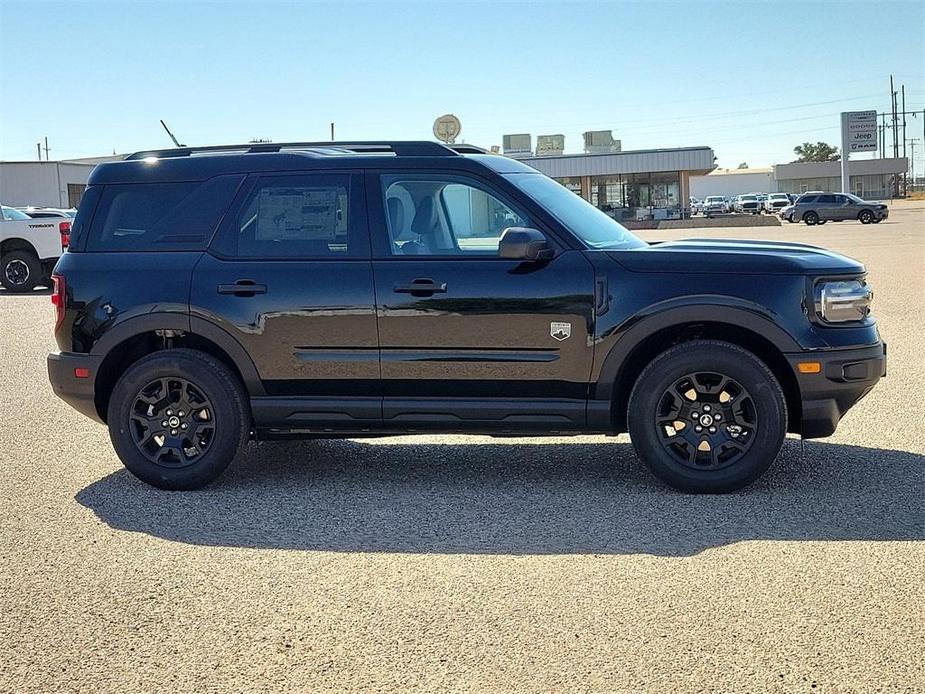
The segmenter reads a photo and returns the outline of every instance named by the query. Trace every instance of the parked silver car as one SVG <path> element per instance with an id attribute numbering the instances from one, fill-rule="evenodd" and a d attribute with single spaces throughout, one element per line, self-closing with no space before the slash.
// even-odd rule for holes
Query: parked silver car
<path id="1" fill-rule="evenodd" d="M 808 193 L 803 195 L 790 207 L 784 209 L 781 214 L 782 218 L 792 222 L 804 221 L 807 225 L 823 224 L 828 221 L 858 220 L 863 224 L 878 223 L 889 216 L 888 206 L 882 203 L 866 201 L 854 195 L 838 193 Z"/>

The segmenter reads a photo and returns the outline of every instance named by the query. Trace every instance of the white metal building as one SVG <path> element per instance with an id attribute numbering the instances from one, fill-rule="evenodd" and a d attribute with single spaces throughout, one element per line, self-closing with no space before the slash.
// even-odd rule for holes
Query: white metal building
<path id="1" fill-rule="evenodd" d="M 30 206 L 68 208 L 76 207 L 86 187 L 89 175 L 97 163 L 124 160 L 124 154 L 83 159 L 52 161 L 0 161 L 0 203 L 7 206 L 18 207 Z"/>
<path id="2" fill-rule="evenodd" d="M 777 192 L 772 167 L 766 168 L 742 169 L 718 169 L 704 176 L 691 176 L 691 195 L 701 200 L 707 196 L 731 196 L 759 192 Z"/>
<path id="3" fill-rule="evenodd" d="M 67 208 L 76 206 L 85 188 L 94 164 L 75 163 L 54 161 L 46 162 L 0 162 L 0 203 L 9 206 L 37 206 Z"/>
<path id="4" fill-rule="evenodd" d="M 691 195 L 700 198 L 710 195 L 732 196 L 756 192 L 767 193 L 774 192 L 801 193 L 810 190 L 841 191 L 840 161 L 828 162 L 818 162 L 779 164 L 767 169 L 719 169 L 707 175 L 691 177 Z M 907 158 L 882 158 L 849 160 L 850 193 L 871 199 L 888 198 L 895 189 L 896 179 L 907 170 Z"/>

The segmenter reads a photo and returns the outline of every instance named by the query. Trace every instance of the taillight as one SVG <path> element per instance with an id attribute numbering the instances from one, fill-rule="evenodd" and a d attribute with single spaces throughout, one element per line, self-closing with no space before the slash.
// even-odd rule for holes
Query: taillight
<path id="1" fill-rule="evenodd" d="M 55 309 L 55 332 L 59 329 L 64 319 L 65 313 L 65 302 L 66 284 L 65 279 L 62 275 L 52 274 L 52 280 L 53 284 L 51 297 L 51 301 Z"/>
<path id="2" fill-rule="evenodd" d="M 63 221 L 58 224 L 62 251 L 69 247 L 71 225 L 71 221 Z"/>

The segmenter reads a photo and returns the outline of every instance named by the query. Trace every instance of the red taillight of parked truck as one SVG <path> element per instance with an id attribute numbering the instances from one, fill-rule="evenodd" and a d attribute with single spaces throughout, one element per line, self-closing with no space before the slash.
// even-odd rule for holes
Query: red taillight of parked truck
<path id="1" fill-rule="evenodd" d="M 69 246 L 70 234 L 72 223 L 69 221 L 63 221 L 58 223 L 58 226 L 62 251 L 66 250 Z"/>

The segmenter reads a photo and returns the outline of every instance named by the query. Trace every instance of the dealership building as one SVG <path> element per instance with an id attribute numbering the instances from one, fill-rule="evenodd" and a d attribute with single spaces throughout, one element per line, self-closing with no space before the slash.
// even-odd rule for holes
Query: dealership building
<path id="1" fill-rule="evenodd" d="M 679 218 L 688 212 L 692 178 L 708 174 L 714 167 L 714 151 L 709 147 L 672 148 L 598 153 L 515 156 L 519 160 L 553 178 L 618 220 L 659 219 Z"/>

